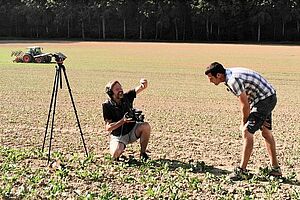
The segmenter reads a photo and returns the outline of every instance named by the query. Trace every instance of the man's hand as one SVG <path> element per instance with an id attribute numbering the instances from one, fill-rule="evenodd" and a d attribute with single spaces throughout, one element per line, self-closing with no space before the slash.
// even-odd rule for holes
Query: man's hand
<path id="1" fill-rule="evenodd" d="M 124 117 L 123 120 L 124 124 L 128 123 L 132 123 L 135 122 L 132 118 L 128 118 Z"/>
<path id="2" fill-rule="evenodd" d="M 141 80 L 140 78 L 140 83 L 142 88 L 144 89 L 147 88 L 148 84 L 147 80 L 143 78 Z"/>
<path id="3" fill-rule="evenodd" d="M 105 130 L 109 132 L 113 132 L 111 131 L 115 130 L 123 125 L 127 123 L 131 123 L 136 121 L 132 120 L 132 118 L 129 118 L 125 116 L 127 114 L 125 114 L 123 118 L 122 117 L 119 121 L 115 122 L 112 122 L 112 120 L 106 120 L 105 123 Z"/>
<path id="4" fill-rule="evenodd" d="M 128 115 L 128 111 L 127 114 L 126 112 L 123 118 L 122 117 L 123 124 L 128 123 L 136 122 L 133 120 L 133 118 L 126 116 Z"/>
<path id="5" fill-rule="evenodd" d="M 141 80 L 140 78 L 140 85 L 135 88 L 136 93 L 138 94 L 139 93 L 148 87 L 148 81 L 146 79 L 142 78 Z"/>

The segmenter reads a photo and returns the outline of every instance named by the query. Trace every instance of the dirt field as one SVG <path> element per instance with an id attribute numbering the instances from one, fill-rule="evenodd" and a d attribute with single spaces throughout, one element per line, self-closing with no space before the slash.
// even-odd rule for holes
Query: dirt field
<path id="1" fill-rule="evenodd" d="M 116 199 L 238 199 L 300 199 L 300 149 L 299 124 L 300 88 L 300 46 L 208 44 L 136 43 L 114 42 L 72 42 L 0 41 L 0 137 L 1 147 L 0 160 L 2 175 L 0 182 L 0 193 L 3 198 L 25 198 Z M 239 162 L 242 142 L 239 130 L 240 114 L 238 100 L 221 85 L 217 87 L 209 83 L 204 75 L 205 67 L 213 61 L 219 61 L 227 67 L 239 66 L 253 69 L 261 73 L 275 86 L 278 96 L 278 102 L 273 115 L 274 134 L 277 144 L 278 157 L 286 180 L 265 180 L 258 175 L 249 181 L 231 182 L 225 178 Z M 105 84 L 112 79 L 119 79 L 125 90 L 135 87 L 143 76 L 149 80 L 149 87 L 135 100 L 135 106 L 143 111 L 152 128 L 151 139 L 149 146 L 151 161 L 145 164 L 138 162 L 139 148 L 138 142 L 129 146 L 124 154 L 128 157 L 134 156 L 137 160 L 114 164 L 108 156 L 108 133 L 104 132 L 101 104 L 106 98 L 104 91 Z M 40 151 L 43 142 L 55 71 L 55 63 L 47 64 L 35 64 L 11 63 L 10 50 L 21 50 L 32 45 L 41 45 L 45 52 L 64 52 L 67 56 L 65 65 L 90 157 L 85 160 L 82 143 L 65 83 L 59 92 L 55 118 L 54 137 L 52 141 L 52 156 L 55 167 L 46 167 L 49 137 L 45 152 Z M 257 175 L 270 164 L 260 132 L 255 134 L 254 150 L 248 168 Z"/>

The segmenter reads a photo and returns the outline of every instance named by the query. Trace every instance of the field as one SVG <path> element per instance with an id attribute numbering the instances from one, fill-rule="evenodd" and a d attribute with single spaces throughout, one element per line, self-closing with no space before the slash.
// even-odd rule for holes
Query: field
<path id="1" fill-rule="evenodd" d="M 300 46 L 211 44 L 139 43 L 111 42 L 68 42 L 26 41 L 22 42 L 0 41 L 0 166 L 1 170 L 0 189 L 0 196 L 5 199 L 193 199 L 300 199 L 300 131 Z M 205 67 L 215 60 L 227 66 L 239 66 L 253 69 L 264 75 L 277 88 L 278 100 L 273 117 L 274 135 L 276 140 L 278 157 L 284 174 L 284 179 L 274 180 L 263 176 L 269 161 L 260 131 L 255 134 L 254 150 L 248 168 L 256 175 L 252 179 L 245 181 L 231 182 L 226 177 L 239 162 L 242 143 L 241 135 L 239 131 L 240 114 L 238 100 L 221 85 L 217 86 L 210 84 L 204 74 Z M 140 78 L 148 78 L 149 86 L 135 101 L 135 106 L 143 111 L 152 128 L 149 148 L 151 160 L 145 163 L 139 162 L 139 144 L 135 143 L 127 147 L 125 154 L 128 159 L 123 162 L 116 163 L 111 160 L 108 149 L 109 134 L 104 131 L 101 103 L 107 98 L 104 92 L 104 88 L 107 82 L 113 79 L 118 79 L 126 91 L 138 85 Z M 22 50 L 31 45 L 41 45 L 45 52 L 62 52 L 67 55 L 65 64 L 85 140 L 90 156 L 86 158 L 65 81 L 58 93 L 54 132 L 52 143 L 51 166 L 47 166 L 48 136 L 45 151 L 41 152 L 55 73 L 55 63 L 47 64 L 35 64 L 13 63 L 10 54 L 12 50 Z"/>

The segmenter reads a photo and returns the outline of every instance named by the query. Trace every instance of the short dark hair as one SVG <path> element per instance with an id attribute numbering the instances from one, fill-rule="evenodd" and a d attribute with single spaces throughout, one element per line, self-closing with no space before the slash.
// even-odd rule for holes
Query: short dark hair
<path id="1" fill-rule="evenodd" d="M 214 62 L 209 65 L 211 66 L 208 66 L 205 72 L 205 75 L 208 75 L 210 72 L 212 76 L 214 76 L 215 78 L 218 73 L 225 74 L 225 69 L 222 64 L 221 64 L 217 62 Z"/>

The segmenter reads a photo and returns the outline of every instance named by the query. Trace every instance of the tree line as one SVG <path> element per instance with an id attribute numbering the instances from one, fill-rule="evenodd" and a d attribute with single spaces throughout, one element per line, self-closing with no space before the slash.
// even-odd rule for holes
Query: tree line
<path id="1" fill-rule="evenodd" d="M 157 40 L 194 41 L 300 41 L 300 0 L 117 0 L 12 0 L 0 0 L 0 37 L 8 38 L 33 38 L 54 39 L 61 38 L 65 39 L 102 40 L 118 39 L 123 40 Z"/>

